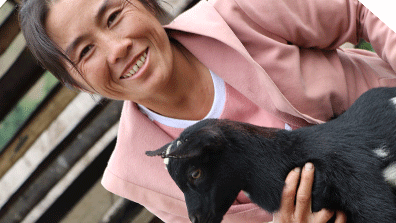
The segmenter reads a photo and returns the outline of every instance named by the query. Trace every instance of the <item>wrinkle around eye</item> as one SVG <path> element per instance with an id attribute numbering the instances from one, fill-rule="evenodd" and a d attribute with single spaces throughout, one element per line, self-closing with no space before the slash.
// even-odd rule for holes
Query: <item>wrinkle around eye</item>
<path id="1" fill-rule="evenodd" d="M 110 16 L 108 18 L 107 23 L 107 27 L 109 28 L 118 21 L 116 21 L 120 15 L 121 11 L 122 10 L 118 10 L 110 14 Z"/>
<path id="2" fill-rule="evenodd" d="M 84 56 L 85 58 L 85 54 L 86 56 L 92 48 L 94 46 L 91 45 L 87 45 L 89 46 L 84 47 L 80 54 L 79 59 L 81 60 Z"/>
<path id="3" fill-rule="evenodd" d="M 109 28 L 113 25 L 119 22 L 120 17 L 124 11 L 127 2 L 128 1 L 124 0 L 122 4 L 115 7 L 108 17 L 106 23 L 107 27 Z"/>
<path id="4" fill-rule="evenodd" d="M 74 64 L 78 64 L 85 60 L 86 60 L 93 54 L 94 46 L 93 44 L 90 44 L 86 46 L 78 53 L 77 63 Z"/>

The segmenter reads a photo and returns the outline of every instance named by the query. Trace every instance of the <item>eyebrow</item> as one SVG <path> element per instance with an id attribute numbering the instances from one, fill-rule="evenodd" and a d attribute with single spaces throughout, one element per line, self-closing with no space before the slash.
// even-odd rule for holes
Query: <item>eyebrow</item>
<path id="1" fill-rule="evenodd" d="M 94 20 L 96 24 L 99 24 L 101 20 L 109 6 L 110 5 L 111 5 L 109 0 L 104 0 L 100 6 L 96 14 L 95 13 L 95 18 Z M 75 51 L 75 49 L 83 40 L 87 38 L 88 34 L 84 34 L 84 35 L 79 36 L 75 39 L 74 39 L 72 43 L 68 45 L 65 51 L 66 55 L 68 55 L 70 58 L 70 54 Z"/>
<path id="2" fill-rule="evenodd" d="M 111 5 L 109 0 L 104 0 L 100 7 L 99 8 L 98 12 L 96 14 L 95 19 L 95 23 L 98 24 L 99 24 L 107 9 L 110 5 Z"/>

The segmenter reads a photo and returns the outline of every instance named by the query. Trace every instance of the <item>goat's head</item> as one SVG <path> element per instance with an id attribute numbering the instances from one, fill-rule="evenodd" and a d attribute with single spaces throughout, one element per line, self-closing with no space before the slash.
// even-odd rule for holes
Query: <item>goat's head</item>
<path id="1" fill-rule="evenodd" d="M 155 151 L 146 151 L 147 156 L 162 156 L 167 167 L 168 171 L 173 179 L 184 194 L 191 222 L 221 222 L 223 216 L 232 204 L 243 187 L 243 181 L 241 178 L 241 173 L 235 170 L 234 165 L 237 165 L 233 161 L 235 154 L 225 152 L 228 148 L 230 143 L 220 125 L 216 125 L 217 120 L 205 120 L 185 130 L 177 139 Z"/>

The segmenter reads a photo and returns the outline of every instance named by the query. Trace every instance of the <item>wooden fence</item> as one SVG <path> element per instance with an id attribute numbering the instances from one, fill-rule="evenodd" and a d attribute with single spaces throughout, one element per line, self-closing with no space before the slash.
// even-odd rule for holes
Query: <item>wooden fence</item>
<path id="1" fill-rule="evenodd" d="M 122 102 L 109 100 L 101 97 L 73 91 L 63 86 L 42 68 L 37 63 L 28 49 L 19 28 L 17 14 L 17 0 L 7 0 L 5 4 L 0 6 L 0 222 L 65 222 L 120 222 L 153 223 L 161 221 L 139 205 L 106 192 L 100 185 L 100 180 L 108 159 L 114 147 Z M 167 5 L 171 16 L 183 11 L 193 0 L 177 0 Z"/>

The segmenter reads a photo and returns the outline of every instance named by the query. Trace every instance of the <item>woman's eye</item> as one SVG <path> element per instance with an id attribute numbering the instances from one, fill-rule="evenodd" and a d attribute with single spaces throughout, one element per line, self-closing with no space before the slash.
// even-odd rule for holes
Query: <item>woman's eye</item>
<path id="1" fill-rule="evenodd" d="M 191 177 L 194 179 L 199 179 L 202 175 L 202 170 L 201 169 L 197 169 L 195 170 L 191 173 Z"/>
<path id="2" fill-rule="evenodd" d="M 117 11 L 111 14 L 110 15 L 108 18 L 107 23 L 107 27 L 110 27 L 117 17 L 119 15 L 120 11 Z"/>
<path id="3" fill-rule="evenodd" d="M 81 59 L 88 54 L 91 49 L 92 49 L 93 45 L 87 45 L 89 46 L 84 47 L 80 54 L 79 59 Z"/>

